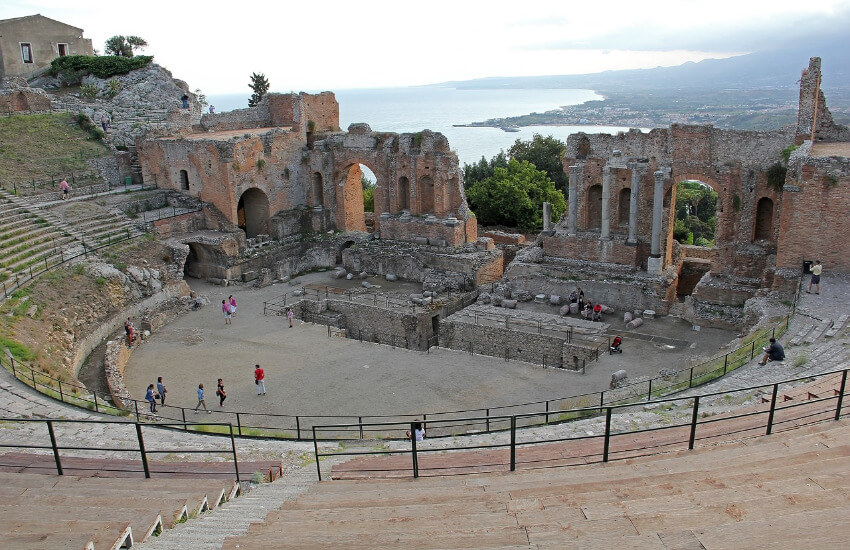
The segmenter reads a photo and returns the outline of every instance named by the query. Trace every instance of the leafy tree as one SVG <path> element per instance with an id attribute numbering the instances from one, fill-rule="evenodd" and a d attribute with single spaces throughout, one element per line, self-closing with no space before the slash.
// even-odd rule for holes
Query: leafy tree
<path id="1" fill-rule="evenodd" d="M 717 193 L 709 187 L 696 181 L 685 181 L 677 184 L 676 218 L 674 226 L 674 238 L 685 245 L 695 243 L 701 246 L 713 246 L 716 223 Z"/>
<path id="2" fill-rule="evenodd" d="M 269 89 L 269 83 L 263 73 L 252 73 L 251 77 L 251 82 L 249 86 L 253 91 L 253 93 L 249 100 L 248 107 L 253 107 L 257 105 L 268 91 Z"/>
<path id="3" fill-rule="evenodd" d="M 361 173 L 361 185 L 363 190 L 364 208 L 364 212 L 374 212 L 374 190 L 377 184 Z"/>
<path id="4" fill-rule="evenodd" d="M 500 151 L 497 155 L 493 157 L 488 162 L 483 155 L 478 163 L 471 164 L 464 164 L 463 170 L 464 172 L 464 186 L 467 190 L 476 183 L 484 180 L 494 175 L 496 167 L 507 168 L 508 164 L 508 160 L 504 151 Z"/>
<path id="5" fill-rule="evenodd" d="M 467 191 L 467 197 L 480 223 L 486 225 L 503 225 L 518 228 L 525 231 L 534 231 L 542 228 L 542 204 L 549 201 L 552 205 L 552 216 L 557 220 L 566 209 L 566 202 L 562 193 L 556 189 L 553 182 L 549 179 L 544 171 L 538 170 L 530 162 L 511 159 L 505 167 L 494 166 L 494 175 L 476 183 Z"/>
<path id="6" fill-rule="evenodd" d="M 530 141 L 516 140 L 508 151 L 509 157 L 518 161 L 528 161 L 538 169 L 546 172 L 549 179 L 555 184 L 556 188 L 566 194 L 568 190 L 568 177 L 563 168 L 562 160 L 566 150 L 566 144 L 550 135 L 546 137 L 535 133 Z"/>
<path id="7" fill-rule="evenodd" d="M 134 50 L 141 49 L 149 45 L 143 38 L 136 36 L 130 36 L 116 35 L 106 40 L 104 50 L 106 55 L 126 57 L 130 58 L 134 56 Z"/>

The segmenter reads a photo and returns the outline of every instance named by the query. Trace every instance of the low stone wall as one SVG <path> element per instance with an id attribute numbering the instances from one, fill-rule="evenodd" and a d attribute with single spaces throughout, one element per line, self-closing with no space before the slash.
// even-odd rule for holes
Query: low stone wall
<path id="1" fill-rule="evenodd" d="M 124 338 L 107 342 L 105 352 L 104 367 L 106 382 L 112 398 L 113 403 L 117 408 L 125 410 L 132 409 L 132 398 L 124 383 L 123 374 L 127 363 L 131 355 L 131 351 L 127 346 Z"/>

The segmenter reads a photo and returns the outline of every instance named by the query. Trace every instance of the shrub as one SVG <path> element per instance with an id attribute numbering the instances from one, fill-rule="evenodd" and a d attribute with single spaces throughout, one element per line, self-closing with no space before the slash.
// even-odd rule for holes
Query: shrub
<path id="1" fill-rule="evenodd" d="M 113 78 L 106 82 L 106 88 L 105 93 L 108 97 L 112 98 L 116 96 L 119 92 L 121 88 L 121 82 L 114 78 Z"/>
<path id="2" fill-rule="evenodd" d="M 81 97 L 88 98 L 92 98 L 96 97 L 98 93 L 98 89 L 96 85 L 92 84 L 84 84 L 80 86 L 80 91 L 79 93 Z"/>
<path id="3" fill-rule="evenodd" d="M 153 58 L 152 56 L 137 56 L 129 58 L 125 57 L 109 56 L 100 57 L 79 55 L 58 57 L 51 62 L 50 74 L 54 76 L 67 73 L 67 71 L 82 72 L 106 79 L 116 75 L 126 74 L 134 70 L 142 68 L 150 64 Z"/>

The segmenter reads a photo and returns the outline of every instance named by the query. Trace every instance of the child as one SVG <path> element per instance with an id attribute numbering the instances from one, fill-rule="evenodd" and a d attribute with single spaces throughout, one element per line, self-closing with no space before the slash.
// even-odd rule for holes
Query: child
<path id="1" fill-rule="evenodd" d="M 198 399 L 198 403 L 195 408 L 193 412 L 197 413 L 200 406 L 203 405 L 205 412 L 212 413 L 207 408 L 205 401 L 205 395 L 204 386 L 201 382 L 198 387 L 197 394 Z"/>

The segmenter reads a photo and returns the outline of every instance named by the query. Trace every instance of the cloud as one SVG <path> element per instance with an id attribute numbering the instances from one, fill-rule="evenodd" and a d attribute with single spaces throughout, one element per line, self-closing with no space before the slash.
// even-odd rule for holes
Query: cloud
<path id="1" fill-rule="evenodd" d="M 758 19 L 734 20 L 718 23 L 707 21 L 699 26 L 665 25 L 649 26 L 639 21 L 606 33 L 589 36 L 578 35 L 561 40 L 532 42 L 526 43 L 523 47 L 534 50 L 583 50 L 587 49 L 610 50 L 659 51 L 682 50 L 712 52 L 738 52 L 783 49 L 800 45 L 825 42 L 838 39 L 850 43 L 847 30 L 850 26 L 850 7 L 843 7 L 833 13 L 783 14 L 765 17 Z"/>

